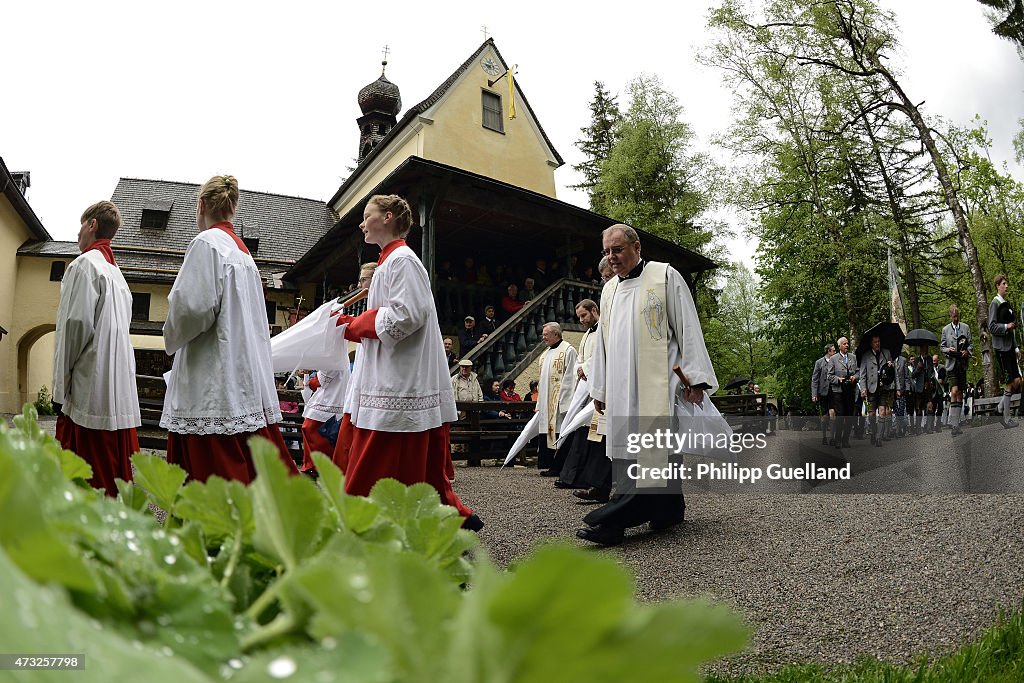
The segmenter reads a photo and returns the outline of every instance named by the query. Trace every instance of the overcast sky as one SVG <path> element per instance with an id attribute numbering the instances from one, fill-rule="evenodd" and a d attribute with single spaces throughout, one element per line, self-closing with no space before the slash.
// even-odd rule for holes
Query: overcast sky
<path id="1" fill-rule="evenodd" d="M 379 75 L 382 46 L 391 47 L 387 76 L 402 89 L 403 111 L 427 96 L 484 41 L 483 24 L 508 63 L 518 63 L 518 80 L 546 132 L 567 163 L 555 173 L 560 199 L 586 207 L 586 197 L 567 187 L 577 179 L 571 165 L 581 160 L 573 144 L 587 123 L 594 80 L 603 80 L 613 93 L 622 93 L 628 80 L 641 73 L 658 74 L 685 107 L 685 116 L 703 141 L 725 128 L 730 116 L 731 93 L 722 88 L 718 72 L 696 65 L 693 56 L 703 46 L 708 2 L 631 2 L 614 15 L 591 3 L 522 1 L 515 3 L 449 2 L 234 2 L 7 2 L 3 8 L 4 100 L 0 113 L 0 153 L 9 169 L 32 171 L 29 201 L 55 239 L 75 239 L 81 211 L 92 202 L 110 197 L 120 176 L 201 183 L 216 172 L 236 174 L 243 188 L 328 200 L 354 163 L 358 142 L 356 93 Z M 1011 140 L 1024 109 L 1024 66 L 1011 45 L 993 35 L 976 0 L 883 0 L 896 11 L 901 28 L 905 88 L 926 110 L 965 125 L 978 113 L 989 122 L 995 160 L 1009 162 L 1012 174 L 1024 181 L 1024 170 L 1014 163 Z M 729 242 L 734 257 L 750 263 L 753 247 L 740 238 Z"/>

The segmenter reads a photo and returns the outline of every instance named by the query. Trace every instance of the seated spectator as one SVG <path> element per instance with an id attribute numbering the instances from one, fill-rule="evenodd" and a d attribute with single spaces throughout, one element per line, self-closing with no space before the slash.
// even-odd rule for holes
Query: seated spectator
<path id="1" fill-rule="evenodd" d="M 529 384 L 529 392 L 524 400 L 533 402 L 537 402 L 539 393 L 539 380 L 531 380 Z"/>
<path id="2" fill-rule="evenodd" d="M 440 266 L 437 268 L 436 275 L 438 281 L 447 281 L 456 280 L 451 265 L 451 261 L 446 259 L 442 261 Z"/>
<path id="3" fill-rule="evenodd" d="M 475 317 L 471 316 L 466 316 L 464 320 L 464 329 L 459 333 L 460 347 L 460 352 L 464 356 L 473 348 L 487 337 L 487 334 L 482 334 L 476 327 Z"/>
<path id="4" fill-rule="evenodd" d="M 584 268 L 582 273 L 578 279 L 584 282 L 589 284 L 598 285 L 602 284 L 601 281 L 596 278 L 594 274 L 594 268 L 591 266 L 587 266 L 589 267 Z"/>
<path id="5" fill-rule="evenodd" d="M 475 372 L 473 372 L 473 361 L 466 359 L 458 361 L 459 369 L 452 379 L 452 385 L 455 401 L 468 401 L 479 402 L 483 400 L 483 396 L 482 389 Z M 464 419 L 466 415 L 465 411 L 459 411 L 458 415 L 458 419 Z"/>
<path id="6" fill-rule="evenodd" d="M 531 276 L 524 279 L 524 289 L 519 294 L 518 298 L 521 303 L 525 304 L 536 298 L 537 294 L 535 287 L 535 280 Z"/>
<path id="7" fill-rule="evenodd" d="M 493 284 L 503 289 L 506 289 L 510 280 L 510 274 L 504 265 L 498 264 L 490 268 L 493 272 L 492 276 Z"/>
<path id="8" fill-rule="evenodd" d="M 492 278 L 487 269 L 486 265 L 482 265 L 477 269 L 476 282 L 477 285 L 486 286 L 491 286 L 493 282 Z"/>
<path id="9" fill-rule="evenodd" d="M 499 380 L 492 378 L 486 382 L 487 389 L 483 394 L 483 401 L 501 401 L 499 385 Z M 511 419 L 511 413 L 501 410 L 496 411 L 481 411 L 481 417 L 487 419 L 495 419 L 500 418 Z"/>
<path id="10" fill-rule="evenodd" d="M 474 264 L 474 260 L 472 256 L 467 256 L 464 262 L 463 268 L 458 279 L 464 284 L 469 285 L 475 285 L 477 282 L 477 272 Z"/>
<path id="11" fill-rule="evenodd" d="M 522 401 L 521 397 L 515 392 L 515 382 L 511 379 L 506 379 L 501 384 L 500 398 L 505 401 Z"/>
<path id="12" fill-rule="evenodd" d="M 444 337 L 443 342 L 445 352 L 447 365 L 450 367 L 459 361 L 458 356 L 452 351 L 453 341 L 450 337 Z"/>
<path id="13" fill-rule="evenodd" d="M 478 328 L 481 334 L 491 335 L 496 330 L 500 323 L 496 320 L 495 307 L 492 305 L 487 305 L 484 309 L 484 313 L 483 318 L 480 322 Z"/>
<path id="14" fill-rule="evenodd" d="M 532 274 L 532 278 L 527 278 L 533 280 L 536 286 L 539 290 L 543 290 L 550 283 L 545 259 L 537 259 L 535 263 L 535 269 Z"/>
<path id="15" fill-rule="evenodd" d="M 501 305 L 506 314 L 510 316 L 514 314 L 524 307 L 524 303 L 519 301 L 518 296 L 518 286 L 514 283 L 507 286 L 507 295 L 502 298 Z"/>

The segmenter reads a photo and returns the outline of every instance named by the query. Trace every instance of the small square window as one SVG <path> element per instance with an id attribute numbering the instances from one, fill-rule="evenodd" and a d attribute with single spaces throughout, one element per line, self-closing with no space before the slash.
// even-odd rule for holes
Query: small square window
<path id="1" fill-rule="evenodd" d="M 273 301 L 265 301 L 268 324 L 273 326 L 277 324 L 276 318 L 277 314 L 277 303 Z"/>
<path id="2" fill-rule="evenodd" d="M 502 133 L 504 132 L 503 127 L 502 108 L 500 95 L 484 90 L 482 93 L 482 123 L 483 127 Z"/>
<path id="3" fill-rule="evenodd" d="M 151 297 L 151 293 L 142 293 L 132 292 L 132 321 L 149 321 Z"/>
<path id="4" fill-rule="evenodd" d="M 66 262 L 62 261 L 52 261 L 51 266 L 49 280 L 52 282 L 61 282 L 66 269 Z"/>
<path id="5" fill-rule="evenodd" d="M 142 229 L 165 230 L 167 226 L 169 215 L 169 211 L 163 211 L 151 209 L 143 209 L 140 226 Z"/>

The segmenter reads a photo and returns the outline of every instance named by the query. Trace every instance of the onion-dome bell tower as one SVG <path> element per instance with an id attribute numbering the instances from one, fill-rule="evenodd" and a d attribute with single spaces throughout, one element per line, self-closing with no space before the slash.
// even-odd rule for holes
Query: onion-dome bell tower
<path id="1" fill-rule="evenodd" d="M 401 100 L 399 88 L 384 76 L 387 63 L 386 56 L 382 63 L 382 73 L 378 79 L 359 90 L 357 101 L 363 114 L 357 121 L 360 132 L 358 159 L 360 163 L 397 123 L 397 116 L 401 109 Z"/>

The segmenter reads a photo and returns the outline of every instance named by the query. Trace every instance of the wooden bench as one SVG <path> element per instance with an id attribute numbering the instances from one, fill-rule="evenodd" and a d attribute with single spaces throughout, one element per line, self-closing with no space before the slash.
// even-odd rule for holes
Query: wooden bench
<path id="1" fill-rule="evenodd" d="M 142 425 L 138 432 L 140 447 L 155 450 L 167 450 L 167 431 L 160 427 L 163 405 L 166 388 L 162 377 L 136 375 Z M 303 403 L 300 391 L 290 390 L 279 390 L 278 395 L 280 401 L 292 401 L 299 405 L 299 413 L 290 413 L 282 412 L 282 421 L 279 426 L 284 441 L 293 459 L 299 465 L 303 459 L 303 441 L 301 432 Z"/>
<path id="2" fill-rule="evenodd" d="M 458 401 L 456 405 L 459 414 L 464 416 L 451 425 L 451 444 L 467 444 L 467 452 L 463 453 L 456 449 L 452 454 L 453 460 L 467 460 L 469 466 L 479 466 L 482 457 L 494 457 L 504 459 L 509 450 L 533 415 L 535 404 L 529 401 L 511 402 L 500 401 L 480 402 Z M 518 463 L 526 465 L 526 453 L 536 454 L 536 447 L 530 442 L 518 456 Z M 512 419 L 500 418 L 483 418 L 482 412 L 508 412 L 513 415 Z"/>
<path id="3" fill-rule="evenodd" d="M 756 420 L 746 420 L 742 418 L 763 418 L 768 417 L 768 398 L 766 394 L 716 394 L 710 398 L 714 404 L 726 419 L 729 424 L 740 431 L 749 431 L 756 424 Z"/>
<path id="4" fill-rule="evenodd" d="M 1000 396 L 988 398 L 977 398 L 973 400 L 971 415 L 972 420 L 976 417 L 1000 417 L 998 408 L 1003 396 Z M 1011 398 L 1011 408 L 1017 408 L 1020 404 L 1021 394 L 1014 394 Z"/>

